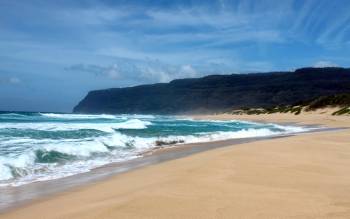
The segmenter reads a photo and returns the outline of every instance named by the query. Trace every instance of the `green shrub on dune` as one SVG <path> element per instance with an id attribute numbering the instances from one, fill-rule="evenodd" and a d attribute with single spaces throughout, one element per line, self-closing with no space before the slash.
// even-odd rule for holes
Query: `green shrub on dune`
<path id="1" fill-rule="evenodd" d="M 346 106 L 350 106 L 350 93 L 345 93 L 347 94 L 340 94 L 327 96 L 323 96 L 315 99 L 308 104 L 307 111 L 314 110 L 327 107 L 330 106 L 340 106 L 344 107 Z"/>
<path id="2" fill-rule="evenodd" d="M 350 107 L 345 107 L 341 109 L 331 114 L 334 115 L 339 115 L 350 114 Z"/>
<path id="3" fill-rule="evenodd" d="M 339 115 L 350 114 L 350 93 L 346 93 L 344 94 L 339 94 L 327 96 L 322 96 L 317 98 L 310 101 L 299 102 L 298 104 L 292 105 L 285 105 L 287 106 L 282 105 L 274 107 L 262 108 L 250 108 L 246 107 L 239 110 L 235 110 L 230 113 L 240 115 L 244 114 L 251 115 L 270 114 L 277 113 L 291 113 L 295 115 L 299 115 L 303 110 L 308 111 L 312 111 L 328 107 L 342 107 L 341 109 L 333 113 L 332 115 Z"/>

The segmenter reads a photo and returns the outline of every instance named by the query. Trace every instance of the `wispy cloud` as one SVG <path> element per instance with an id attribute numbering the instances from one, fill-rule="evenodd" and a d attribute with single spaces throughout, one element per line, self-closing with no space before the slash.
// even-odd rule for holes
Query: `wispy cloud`
<path id="1" fill-rule="evenodd" d="M 111 65 L 104 65 L 106 66 L 91 64 L 79 64 L 70 66 L 65 68 L 66 71 L 75 72 L 83 72 L 87 73 L 92 74 L 98 77 L 102 77 L 114 80 L 133 81 L 139 81 L 143 83 L 148 82 L 148 83 L 167 82 L 174 79 L 192 77 L 196 77 L 200 75 L 198 71 L 194 67 L 189 64 L 181 65 L 172 65 L 161 62 L 158 60 L 139 60 L 122 58 L 120 59 L 115 59 L 115 62 Z"/>
<path id="2" fill-rule="evenodd" d="M 198 54 L 213 54 L 211 58 L 217 58 L 217 50 L 221 51 L 219 56 L 237 56 L 246 50 L 255 51 L 250 48 L 252 44 L 261 49 L 260 45 L 289 44 L 296 42 L 311 44 L 319 44 L 327 48 L 335 43 L 347 45 L 350 32 L 348 11 L 350 7 L 346 1 L 323 1 L 310 0 L 304 1 L 294 0 L 276 1 L 272 0 L 260 1 L 250 1 L 242 0 L 228 1 L 223 0 L 194 4 L 188 4 L 182 1 L 171 2 L 170 7 L 159 4 L 137 3 L 118 1 L 91 1 L 83 6 L 71 3 L 46 3 L 39 1 L 42 6 L 38 8 L 34 3 L 4 3 L 2 19 L 14 25 L 6 25 L 4 30 L 10 36 L 2 39 L 3 45 L 8 50 L 15 48 L 22 48 L 24 41 L 28 50 L 34 52 L 30 45 L 37 47 L 44 53 L 50 54 L 42 56 L 47 59 L 51 57 L 53 63 L 59 60 L 51 50 L 62 48 L 68 53 L 77 52 L 99 56 L 102 55 L 124 57 L 134 59 L 144 59 L 148 58 L 157 59 L 173 64 L 181 64 L 191 63 L 198 59 Z M 14 7 L 23 15 L 14 20 L 7 20 L 14 13 L 10 9 Z M 74 57 L 77 63 L 81 63 L 83 59 L 79 59 L 80 53 Z M 32 56 L 22 50 L 21 55 Z M 336 12 L 337 16 L 329 16 Z M 19 24 L 20 28 L 12 28 Z M 32 22 L 25 22 L 28 18 Z M 0 35 L 0 48 L 2 43 Z"/>

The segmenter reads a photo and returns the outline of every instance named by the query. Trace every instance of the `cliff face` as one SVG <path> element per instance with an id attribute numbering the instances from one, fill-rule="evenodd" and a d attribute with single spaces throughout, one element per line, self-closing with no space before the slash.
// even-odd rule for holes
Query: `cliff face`
<path id="1" fill-rule="evenodd" d="M 74 112 L 81 113 L 120 113 L 163 114 L 197 113 L 223 111 L 229 109 L 236 109 L 246 107 L 267 107 L 281 105 L 295 104 L 302 101 L 306 101 L 320 96 L 350 92 L 350 69 L 340 68 L 305 68 L 299 69 L 294 72 L 280 72 L 245 74 L 219 75 L 206 76 L 202 78 L 173 80 L 169 83 L 146 85 L 124 88 L 117 88 L 92 91 L 74 108 Z"/>

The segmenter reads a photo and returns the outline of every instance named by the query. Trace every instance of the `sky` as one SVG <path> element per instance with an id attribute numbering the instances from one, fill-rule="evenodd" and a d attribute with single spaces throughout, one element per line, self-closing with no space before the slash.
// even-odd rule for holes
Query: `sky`
<path id="1" fill-rule="evenodd" d="M 282 70 L 288 71 L 307 66 L 322 67 L 333 66 L 350 67 L 350 1 L 346 0 L 215 0 L 207 1 L 175 0 L 161 1 L 141 0 L 28 0 L 22 1 L 0 0 L 0 110 L 37 111 L 69 112 L 90 90 L 131 86 L 148 83 L 167 82 L 177 78 L 198 77 L 211 74 L 223 74 L 261 72 Z"/>

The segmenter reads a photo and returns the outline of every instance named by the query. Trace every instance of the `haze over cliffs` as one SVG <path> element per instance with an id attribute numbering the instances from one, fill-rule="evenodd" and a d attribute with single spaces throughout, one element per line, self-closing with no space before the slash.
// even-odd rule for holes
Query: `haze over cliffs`
<path id="1" fill-rule="evenodd" d="M 174 80 L 168 83 L 162 83 L 123 88 L 116 88 L 101 90 L 90 91 L 86 97 L 74 108 L 74 112 L 79 113 L 97 113 L 166 114 L 197 113 L 214 112 L 250 107 L 269 107 L 281 105 L 289 105 L 304 101 L 308 101 L 316 97 L 334 94 L 350 92 L 350 68 L 303 68 L 292 72 L 279 72 L 225 75 L 213 75 L 200 78 L 182 79 Z"/>

